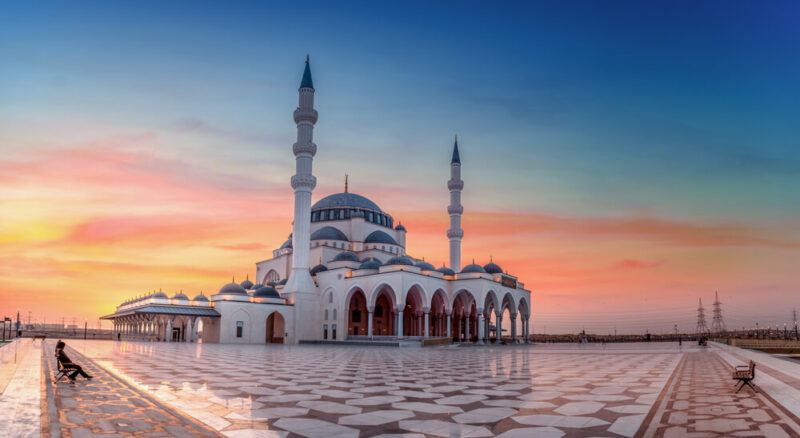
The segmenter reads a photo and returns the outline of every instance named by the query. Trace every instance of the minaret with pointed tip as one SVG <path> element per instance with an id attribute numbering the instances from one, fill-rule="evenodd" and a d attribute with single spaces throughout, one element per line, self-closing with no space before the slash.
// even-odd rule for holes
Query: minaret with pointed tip
<path id="1" fill-rule="evenodd" d="M 456 272 L 459 272 L 461 267 L 461 240 L 464 234 L 461 228 L 461 216 L 463 212 L 463 207 L 461 204 L 461 194 L 464 184 L 461 178 L 461 171 L 460 173 L 461 164 L 456 135 L 450 167 L 451 169 L 451 177 L 447 184 L 450 194 L 450 204 L 447 209 L 450 219 L 450 229 L 447 230 L 447 236 L 450 243 L 449 247 L 450 251 L 450 268 Z"/>
<path id="2" fill-rule="evenodd" d="M 316 185 L 316 179 L 312 174 L 312 162 L 318 148 L 313 141 L 313 128 L 318 118 L 318 114 L 314 107 L 314 97 L 315 91 L 311 75 L 309 58 L 307 57 L 304 71 L 299 89 L 299 104 L 294 113 L 294 120 L 297 126 L 297 140 L 293 146 L 293 152 L 296 159 L 296 174 L 291 177 L 291 185 L 294 191 L 294 214 L 292 238 L 292 269 L 288 277 L 284 290 L 291 302 L 297 302 L 297 294 L 312 294 L 317 289 L 309 272 L 311 198 L 312 192 Z M 304 334 L 297 332 L 299 339 L 305 339 Z"/>

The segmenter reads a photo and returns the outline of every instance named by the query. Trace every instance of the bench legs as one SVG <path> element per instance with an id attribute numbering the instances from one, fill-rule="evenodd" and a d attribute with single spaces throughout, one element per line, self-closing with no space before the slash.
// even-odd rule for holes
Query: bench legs
<path id="1" fill-rule="evenodd" d="M 752 379 L 741 379 L 741 384 L 736 391 L 737 395 L 739 391 L 746 385 L 750 387 L 753 391 L 754 393 L 758 393 L 758 392 L 754 386 L 750 383 Z"/>

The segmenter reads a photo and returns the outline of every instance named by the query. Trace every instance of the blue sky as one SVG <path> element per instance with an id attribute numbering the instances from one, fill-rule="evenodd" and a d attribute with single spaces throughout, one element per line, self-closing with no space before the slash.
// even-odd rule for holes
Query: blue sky
<path id="1" fill-rule="evenodd" d="M 305 56 L 310 53 L 320 119 L 316 127 L 318 196 L 341 190 L 344 172 L 350 174 L 351 189 L 365 194 L 396 193 L 377 202 L 397 215 L 444 211 L 442 192 L 454 133 L 459 135 L 466 186 L 464 201 L 467 211 L 551 216 L 576 219 L 641 218 L 771 232 L 790 243 L 800 241 L 800 25 L 800 3 L 787 1 L 625 2 L 296 2 L 286 6 L 267 2 L 24 2 L 0 3 L 0 148 L 7 162 L 30 161 L 32 154 L 123 138 L 130 144 L 145 138 L 155 157 L 194 166 L 192 173 L 254 192 L 253 183 L 285 185 L 294 168 L 288 149 L 295 135 L 291 116 Z M 760 252 L 719 254 L 739 260 L 792 260 L 795 252 Z M 789 293 L 792 281 L 767 269 L 739 288 L 761 287 L 772 274 L 784 278 L 769 289 Z"/>

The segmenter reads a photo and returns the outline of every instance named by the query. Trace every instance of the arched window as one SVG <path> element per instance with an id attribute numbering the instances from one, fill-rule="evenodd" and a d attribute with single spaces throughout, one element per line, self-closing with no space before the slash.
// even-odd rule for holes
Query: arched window
<path id="1" fill-rule="evenodd" d="M 335 321 L 337 318 L 337 309 L 334 308 L 333 311 L 333 320 Z"/>
<path id="2" fill-rule="evenodd" d="M 326 322 L 328 319 L 329 314 L 328 313 L 328 309 L 325 309 L 324 314 L 324 318 Z"/>
<path id="3" fill-rule="evenodd" d="M 266 283 L 273 282 L 277 283 L 280 279 L 279 274 L 274 270 L 270 270 L 267 275 L 266 278 Z"/>
<path id="4" fill-rule="evenodd" d="M 329 303 L 332 303 L 333 299 L 333 293 L 331 292 L 329 292 Z"/>

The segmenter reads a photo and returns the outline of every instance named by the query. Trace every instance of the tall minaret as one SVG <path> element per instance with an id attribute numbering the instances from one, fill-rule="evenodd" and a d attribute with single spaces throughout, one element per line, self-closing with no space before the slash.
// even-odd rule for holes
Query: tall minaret
<path id="1" fill-rule="evenodd" d="M 461 194 L 464 184 L 461 178 L 461 165 L 456 135 L 451 162 L 451 177 L 447 185 L 450 192 L 450 204 L 446 210 L 450 216 L 450 229 L 446 231 L 450 242 L 450 268 L 459 273 L 461 266 L 461 240 L 464 234 L 461 228 L 461 216 L 463 212 L 463 207 L 461 204 Z"/>
<path id="2" fill-rule="evenodd" d="M 313 127 L 318 117 L 317 111 L 313 108 L 315 92 L 311 76 L 308 56 L 299 90 L 299 106 L 294 112 L 294 119 L 297 125 L 297 141 L 293 146 L 293 152 L 296 158 L 296 173 L 291 179 L 291 185 L 294 190 L 293 248 L 292 269 L 284 289 L 284 293 L 311 293 L 315 291 L 316 287 L 309 273 L 310 227 L 311 194 L 316 184 L 316 179 L 312 174 L 312 163 L 317 147 L 313 142 Z"/>

